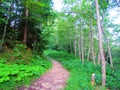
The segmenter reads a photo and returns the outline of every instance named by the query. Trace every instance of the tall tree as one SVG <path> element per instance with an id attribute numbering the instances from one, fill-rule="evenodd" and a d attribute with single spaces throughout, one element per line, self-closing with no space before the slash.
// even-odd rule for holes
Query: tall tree
<path id="1" fill-rule="evenodd" d="M 103 9 L 102 14 L 101 27 L 103 33 L 107 46 L 107 51 L 105 52 L 106 56 L 106 61 L 111 62 L 110 63 L 112 69 L 113 68 L 112 57 L 110 46 L 109 41 L 106 34 L 103 26 L 104 22 L 104 11 Z M 108 60 L 109 60 L 110 61 L 108 61 Z"/>
<path id="2" fill-rule="evenodd" d="M 27 37 L 28 29 L 27 31 L 28 27 L 28 23 L 27 19 L 29 14 L 29 11 L 26 7 L 25 12 L 26 20 L 25 21 L 24 34 L 23 42 L 26 46 L 27 41 Z"/>
<path id="3" fill-rule="evenodd" d="M 95 60 L 95 58 L 94 47 L 93 34 L 92 23 L 92 19 L 90 19 L 90 44 L 91 42 L 90 46 L 91 45 L 90 49 L 91 48 L 92 59 L 94 64 L 96 63 Z"/>
<path id="4" fill-rule="evenodd" d="M 5 15 L 6 19 L 5 17 L 5 22 L 4 26 L 2 39 L 0 45 L 0 51 L 4 50 L 3 49 L 3 44 L 5 40 L 6 32 L 9 19 L 11 6 L 12 6 L 12 2 L 8 2 L 8 4 L 2 5 L 8 9 L 7 12 L 6 17 Z M 8 5 L 8 6 L 7 7 L 7 5 Z"/>
<path id="5" fill-rule="evenodd" d="M 84 40 L 83 42 L 84 38 L 83 33 L 82 24 L 80 28 L 80 32 L 81 36 L 80 34 L 81 38 L 81 43 L 80 41 L 81 45 L 81 59 L 83 64 L 84 62 Z M 82 23 L 82 20 L 80 20 L 80 23 Z"/>
<path id="6" fill-rule="evenodd" d="M 103 44 L 102 35 L 102 31 L 100 23 L 100 18 L 99 7 L 98 0 L 95 0 L 96 8 L 97 22 L 98 30 L 99 44 L 100 56 L 102 64 L 102 85 L 105 86 L 106 84 L 106 63 L 103 49 L 103 45 L 102 42 Z"/>

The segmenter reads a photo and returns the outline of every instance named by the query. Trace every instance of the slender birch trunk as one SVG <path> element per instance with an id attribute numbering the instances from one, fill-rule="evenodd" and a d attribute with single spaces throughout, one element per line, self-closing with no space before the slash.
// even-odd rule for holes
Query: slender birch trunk
<path id="1" fill-rule="evenodd" d="M 109 43 L 109 39 L 108 42 L 108 51 L 110 59 L 111 68 L 113 68 L 112 57 L 110 48 Z"/>
<path id="2" fill-rule="evenodd" d="M 90 60 L 90 47 L 89 47 L 89 49 L 88 49 L 87 61 L 89 61 Z M 90 45 L 89 45 L 90 46 Z"/>
<path id="3" fill-rule="evenodd" d="M 98 57 L 98 65 L 100 65 L 101 61 L 100 55 L 100 51 L 99 50 Z"/>
<path id="4" fill-rule="evenodd" d="M 74 53 L 75 57 L 77 57 L 77 53 L 76 46 L 76 32 L 75 30 L 74 42 Z"/>
<path id="5" fill-rule="evenodd" d="M 106 64 L 104 55 L 103 51 L 103 47 L 102 40 L 103 42 L 102 37 L 102 31 L 100 23 L 100 15 L 99 11 L 98 0 L 95 0 L 96 6 L 97 22 L 98 30 L 99 41 L 99 45 L 100 55 L 102 63 L 102 85 L 105 86 L 106 84 Z"/>
<path id="6" fill-rule="evenodd" d="M 83 39 L 84 39 L 83 34 L 82 25 L 81 25 L 80 29 L 81 27 L 80 32 L 81 36 L 80 34 L 81 38 L 81 58 L 83 64 L 84 62 L 84 49 L 83 42 L 84 44 Z M 81 20 L 80 21 L 81 23 Z"/>
<path id="7" fill-rule="evenodd" d="M 108 38 L 107 38 L 105 33 L 103 27 L 101 26 L 103 32 L 106 39 L 107 44 L 107 48 L 108 54 L 110 58 L 110 62 L 111 68 L 113 68 L 112 57 L 110 47 Z"/>
<path id="8" fill-rule="evenodd" d="M 102 14 L 102 15 L 101 28 L 105 38 L 107 43 L 107 48 L 108 54 L 110 58 L 110 62 L 111 68 L 113 68 L 112 57 L 110 48 L 109 41 L 104 30 L 103 26 L 104 14 L 104 10 Z"/>
<path id="9" fill-rule="evenodd" d="M 70 39 L 70 53 L 72 53 L 72 45 L 71 36 Z"/>
<path id="10" fill-rule="evenodd" d="M 79 57 L 81 60 L 81 55 L 80 46 L 81 48 L 80 43 L 80 38 L 79 36 L 78 43 L 78 51 Z"/>
<path id="11" fill-rule="evenodd" d="M 90 37 L 91 41 L 90 39 L 91 43 L 91 50 L 92 58 L 94 65 L 96 63 L 95 60 L 95 59 L 94 46 L 93 36 L 92 23 L 92 19 L 90 19 Z"/>

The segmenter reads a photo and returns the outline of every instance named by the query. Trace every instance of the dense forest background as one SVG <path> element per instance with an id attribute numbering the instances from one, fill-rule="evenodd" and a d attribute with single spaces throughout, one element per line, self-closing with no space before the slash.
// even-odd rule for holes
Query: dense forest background
<path id="1" fill-rule="evenodd" d="M 30 0 L 25 0 L 27 1 L 21 0 L 10 0 L 6 1 L 2 0 L 0 6 L 1 6 L 0 9 L 1 16 L 0 17 L 0 30 L 1 46 L 0 46 L 2 51 L 3 47 L 4 49 L 3 44 L 8 47 L 10 48 L 14 48 L 15 46 L 15 44 L 22 43 L 23 43 L 29 47 L 29 48 L 37 50 L 42 51 L 43 48 L 44 50 L 45 42 L 46 44 L 45 40 L 43 40 L 42 30 L 46 25 L 47 27 L 47 23 L 52 21 L 53 16 L 52 9 L 52 2 L 49 0 L 45 0 L 41 1 L 37 0 L 38 1 Z M 37 48 L 40 47 L 42 48 Z"/>
<path id="2" fill-rule="evenodd" d="M 7 90 L 11 87 L 11 90 L 14 88 L 17 88 L 29 82 L 35 78 L 41 75 L 52 66 L 51 62 L 45 58 L 49 56 L 59 60 L 68 70 L 72 70 L 76 67 L 76 68 L 81 68 L 80 66 L 86 65 L 82 67 L 92 66 L 91 70 L 85 68 L 86 72 L 91 73 L 97 73 L 96 80 L 96 86 L 105 86 L 112 90 L 120 90 L 120 69 L 119 71 L 120 65 L 120 25 L 112 22 L 117 18 L 110 18 L 109 11 L 116 9 L 119 16 L 120 8 L 120 0 L 64 0 L 62 1 L 64 5 L 59 13 L 53 9 L 54 2 L 50 0 L 0 0 L 0 85 L 0 89 Z M 79 61 L 71 61 L 70 57 Z M 79 67 L 74 64 L 76 63 L 81 63 Z M 71 71 L 71 73 L 77 73 L 77 69 L 75 72 Z M 74 82 L 74 79 L 70 80 Z M 85 86 L 83 84 L 82 88 Z M 64 61 L 68 63 L 64 63 Z M 18 83 L 16 86 L 16 82 Z M 26 78 L 26 80 L 23 79 Z M 99 75 L 98 73 L 99 70 Z"/>

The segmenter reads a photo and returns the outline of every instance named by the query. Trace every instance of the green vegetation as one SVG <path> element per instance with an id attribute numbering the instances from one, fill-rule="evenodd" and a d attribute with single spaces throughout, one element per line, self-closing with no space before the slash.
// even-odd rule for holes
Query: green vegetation
<path id="1" fill-rule="evenodd" d="M 5 45 L 9 48 L 14 48 L 16 44 L 21 43 L 23 43 L 28 47 L 34 51 L 42 52 L 44 49 L 47 42 L 44 39 L 42 33 L 43 29 L 47 26 L 47 22 L 51 23 L 54 13 L 51 13 L 52 9 L 52 4 L 51 0 L 6 0 L 0 0 L 0 51 L 2 51 L 3 50 Z"/>
<path id="2" fill-rule="evenodd" d="M 0 90 L 2 89 L 7 90 L 11 90 L 15 89 L 24 85 L 28 85 L 31 81 L 40 76 L 47 70 L 52 66 L 50 61 L 46 60 L 46 59 L 43 55 L 43 51 L 46 49 L 51 49 L 51 51 L 45 51 L 45 55 L 49 55 L 50 57 L 54 58 L 62 63 L 65 68 L 70 71 L 70 77 L 67 83 L 66 90 L 75 90 L 84 89 L 86 90 L 93 89 L 97 90 L 99 87 L 102 90 L 107 88 L 112 90 L 116 90 L 120 89 L 120 46 L 120 23 L 114 23 L 115 19 L 119 19 L 117 15 L 110 15 L 112 11 L 119 15 L 120 0 L 61 0 L 63 6 L 61 12 L 56 12 L 58 11 L 53 10 L 54 6 L 53 2 L 58 0 L 0 0 Z M 96 80 L 95 87 L 91 87 L 91 74 L 95 73 Z M 58 51 L 52 51 L 56 49 Z"/>
<path id="3" fill-rule="evenodd" d="M 41 55 L 35 55 L 33 54 L 32 56 L 32 52 L 28 49 L 28 51 L 25 47 L 25 45 L 21 44 L 20 45 L 18 44 L 16 48 L 10 52 L 9 50 L 9 52 L 5 52 L 0 55 L 0 89 L 7 90 L 11 90 L 16 89 L 21 86 L 24 85 L 29 85 L 32 79 L 33 80 L 38 77 L 39 77 L 43 74 L 44 74 L 46 70 L 50 68 L 52 64 L 51 63 L 51 62 L 42 57 L 39 56 Z"/>
<path id="4" fill-rule="evenodd" d="M 27 85 L 33 80 L 36 78 L 41 76 L 47 70 L 51 67 L 51 62 L 47 60 L 42 55 L 42 51 L 44 50 L 46 43 L 47 43 L 42 34 L 42 33 L 48 22 L 50 23 L 52 20 L 54 13 L 50 13 L 52 12 L 52 4 L 51 0 L 0 0 L 0 90 L 16 90 L 17 88 L 27 84 Z"/>
<path id="5" fill-rule="evenodd" d="M 70 76 L 68 82 L 67 80 L 67 85 L 65 90 L 90 90 L 100 88 L 97 90 L 101 89 L 99 90 L 104 90 L 102 86 L 101 88 L 101 66 L 99 65 L 94 66 L 93 62 L 86 62 L 86 60 L 84 64 L 83 65 L 80 59 L 76 58 L 72 55 L 65 52 L 59 51 L 55 51 L 49 50 L 44 52 L 46 53 L 44 54 L 48 55 L 53 58 L 57 60 L 62 63 L 65 68 L 69 71 L 70 71 Z M 118 90 L 120 87 L 120 82 L 119 84 L 120 79 L 119 76 L 120 78 L 120 73 L 118 72 L 113 71 L 115 70 L 111 70 L 110 65 L 107 65 L 106 69 L 107 73 L 107 86 L 106 84 L 107 88 L 108 88 L 112 90 Z M 91 77 L 94 72 L 96 76 L 95 77 L 96 81 L 95 82 L 95 87 L 92 87 L 91 82 Z"/>

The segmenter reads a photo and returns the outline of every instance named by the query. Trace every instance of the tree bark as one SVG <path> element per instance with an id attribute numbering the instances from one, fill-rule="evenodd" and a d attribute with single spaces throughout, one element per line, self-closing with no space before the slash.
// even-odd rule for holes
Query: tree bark
<path id="1" fill-rule="evenodd" d="M 4 44 L 6 34 L 7 28 L 9 18 L 7 17 L 10 15 L 6 16 L 6 21 L 7 23 L 5 23 L 4 28 L 3 34 L 0 46 L 0 51 L 4 50 L 3 49 L 3 42 Z M 10 13 L 11 3 L 10 4 L 10 5 L 8 9 L 9 14 Z"/>
<path id="2" fill-rule="evenodd" d="M 72 45 L 71 36 L 70 39 L 70 52 L 72 55 Z"/>
<path id="3" fill-rule="evenodd" d="M 113 68 L 112 57 L 110 47 L 108 38 L 107 38 L 104 30 L 102 26 L 101 27 L 103 32 L 106 39 L 107 44 L 107 48 L 108 54 L 110 58 L 110 62 L 111 68 Z"/>
<path id="4" fill-rule="evenodd" d="M 102 63 L 102 85 L 105 86 L 106 84 L 106 64 L 104 55 L 103 51 L 103 47 L 102 40 L 103 42 L 102 37 L 102 31 L 100 23 L 100 15 L 99 11 L 98 0 L 95 0 L 96 6 L 97 22 L 98 30 L 99 41 L 99 45 L 100 55 Z"/>
<path id="5" fill-rule="evenodd" d="M 81 48 L 80 43 L 80 38 L 78 38 L 78 52 L 80 60 L 81 58 L 81 51 L 80 46 Z"/>
<path id="6" fill-rule="evenodd" d="M 26 44 L 27 42 L 27 37 L 28 29 L 27 31 L 28 24 L 27 20 L 28 16 L 28 12 L 29 12 L 27 8 L 26 7 L 25 14 L 26 18 L 24 31 L 24 36 L 23 43 Z"/>
<path id="7" fill-rule="evenodd" d="M 82 25 L 81 25 L 80 29 L 81 27 L 80 32 L 81 36 L 80 34 L 81 38 L 81 58 L 83 64 L 84 62 L 84 49 L 83 42 L 84 44 L 83 39 L 84 39 L 83 34 Z M 81 19 L 80 22 L 81 24 Z"/>
<path id="8" fill-rule="evenodd" d="M 75 30 L 75 34 L 74 45 L 74 53 L 75 57 L 77 57 L 77 53 L 76 46 L 76 32 Z"/>
<path id="9" fill-rule="evenodd" d="M 98 65 L 100 65 L 101 61 L 100 55 L 100 51 L 99 50 L 98 57 Z"/>
<path id="10" fill-rule="evenodd" d="M 107 41 L 108 43 L 108 51 L 110 59 L 111 68 L 113 68 L 112 57 L 110 48 L 109 44 L 109 40 Z"/>
<path id="11" fill-rule="evenodd" d="M 104 14 L 104 10 L 102 14 L 102 15 L 101 28 L 105 38 L 107 43 L 107 48 L 108 54 L 110 58 L 110 62 L 111 68 L 113 68 L 112 57 L 110 48 L 109 41 L 104 30 L 103 26 Z"/>
<path id="12" fill-rule="evenodd" d="M 96 63 L 95 60 L 95 59 L 94 46 L 93 36 L 92 25 L 92 19 L 90 19 L 90 36 L 91 46 L 91 50 L 92 58 L 94 65 Z"/>
<path id="13" fill-rule="evenodd" d="M 89 61 L 90 58 L 90 47 L 89 47 L 89 49 L 88 49 L 87 61 Z M 89 45 L 90 46 L 90 45 Z"/>

